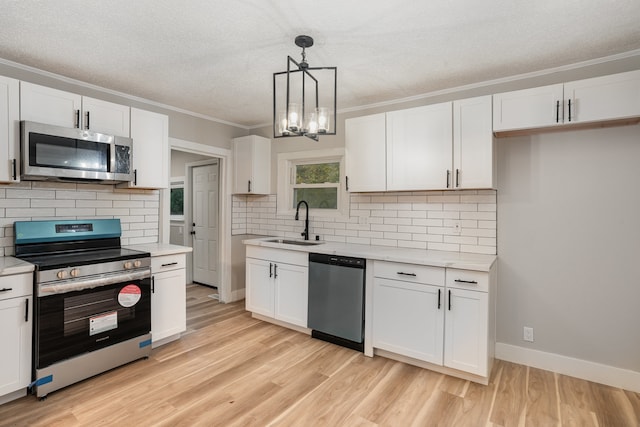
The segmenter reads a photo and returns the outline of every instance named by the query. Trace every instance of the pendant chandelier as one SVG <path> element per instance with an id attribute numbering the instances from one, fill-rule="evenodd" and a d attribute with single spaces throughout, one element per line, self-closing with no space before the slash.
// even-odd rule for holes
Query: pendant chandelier
<path id="1" fill-rule="evenodd" d="M 305 136 L 314 140 L 318 141 L 320 135 L 336 135 L 336 87 L 337 67 L 310 67 L 306 60 L 306 54 L 305 49 L 313 46 L 313 38 L 305 35 L 295 37 L 295 44 L 302 49 L 300 64 L 288 55 L 287 71 L 273 73 L 273 120 L 274 138 Z"/>

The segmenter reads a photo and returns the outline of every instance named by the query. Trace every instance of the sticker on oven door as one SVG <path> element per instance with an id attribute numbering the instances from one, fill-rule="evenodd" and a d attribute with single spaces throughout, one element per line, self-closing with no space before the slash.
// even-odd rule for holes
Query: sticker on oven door
<path id="1" fill-rule="evenodd" d="M 141 298 L 141 290 L 138 286 L 133 284 L 129 284 L 121 289 L 118 295 L 118 301 L 121 306 L 126 307 L 131 307 L 135 305 Z"/>
<path id="2" fill-rule="evenodd" d="M 112 312 L 108 312 L 95 316 L 89 318 L 90 324 L 89 332 L 90 336 L 94 335 L 110 330 L 118 328 L 117 321 L 117 311 Z"/>

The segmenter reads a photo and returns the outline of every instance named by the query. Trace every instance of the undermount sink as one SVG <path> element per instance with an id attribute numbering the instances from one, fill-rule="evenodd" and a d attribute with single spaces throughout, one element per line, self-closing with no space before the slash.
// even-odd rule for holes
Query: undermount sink
<path id="1" fill-rule="evenodd" d="M 309 241 L 301 240 L 283 239 L 279 238 L 277 239 L 270 239 L 265 241 L 268 242 L 273 243 L 286 244 L 304 246 L 309 246 L 318 245 L 323 243 L 325 242 L 319 241 Z"/>

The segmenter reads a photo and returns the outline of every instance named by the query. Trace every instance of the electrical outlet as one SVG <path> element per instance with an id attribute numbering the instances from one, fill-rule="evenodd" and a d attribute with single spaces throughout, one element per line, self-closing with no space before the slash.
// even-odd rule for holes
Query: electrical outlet
<path id="1" fill-rule="evenodd" d="M 461 224 L 459 221 L 455 221 L 453 224 L 453 230 L 454 234 L 460 235 L 461 233 Z"/>
<path id="2" fill-rule="evenodd" d="M 523 329 L 523 340 L 529 342 L 534 342 L 534 331 L 532 327 L 526 327 L 526 325 Z"/>

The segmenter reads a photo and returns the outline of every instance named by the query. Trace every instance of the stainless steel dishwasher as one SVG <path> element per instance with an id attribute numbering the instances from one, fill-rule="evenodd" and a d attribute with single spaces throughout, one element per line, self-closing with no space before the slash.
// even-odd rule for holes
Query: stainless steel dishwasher
<path id="1" fill-rule="evenodd" d="M 342 256 L 310 253 L 309 258 L 308 326 L 312 331 L 313 337 L 360 351 L 364 351 L 364 329 L 365 259 Z"/>

